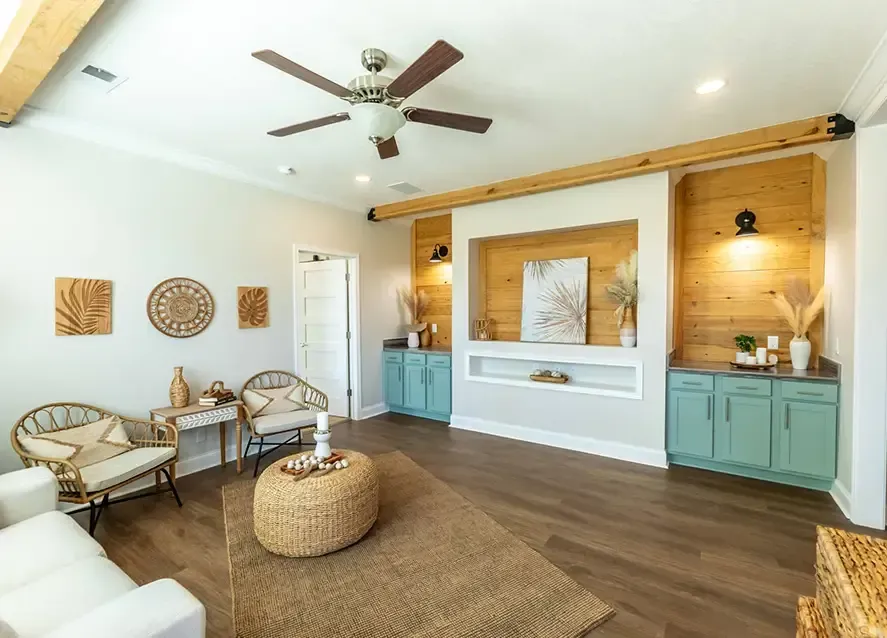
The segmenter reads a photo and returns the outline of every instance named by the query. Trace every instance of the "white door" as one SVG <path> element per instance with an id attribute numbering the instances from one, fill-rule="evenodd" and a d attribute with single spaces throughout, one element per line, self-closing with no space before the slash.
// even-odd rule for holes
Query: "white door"
<path id="1" fill-rule="evenodd" d="M 298 354 L 298 374 L 310 384 L 329 396 L 329 411 L 332 415 L 350 417 L 348 346 L 348 298 L 347 259 L 331 260 L 300 263 L 297 268 L 298 278 L 297 286 L 298 322 L 297 348 Z"/>

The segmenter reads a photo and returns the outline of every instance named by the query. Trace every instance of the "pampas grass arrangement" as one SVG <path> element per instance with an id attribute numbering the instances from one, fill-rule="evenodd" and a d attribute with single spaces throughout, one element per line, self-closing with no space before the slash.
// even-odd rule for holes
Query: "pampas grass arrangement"
<path id="1" fill-rule="evenodd" d="M 416 324 L 420 323 L 421 319 L 428 307 L 430 302 L 428 295 L 423 289 L 417 292 L 407 287 L 402 287 L 398 292 L 400 301 L 409 314 L 413 323 Z"/>
<path id="2" fill-rule="evenodd" d="M 823 309 L 826 296 L 826 290 L 823 286 L 814 297 L 811 292 L 808 285 L 802 281 L 794 279 L 789 282 L 785 294 L 780 293 L 774 298 L 774 302 L 780 315 L 786 322 L 793 333 L 794 338 L 800 340 L 807 340 L 807 334 L 813 322 Z"/>
<path id="3" fill-rule="evenodd" d="M 638 252 L 633 249 L 629 259 L 618 264 L 613 280 L 606 288 L 608 298 L 618 306 L 615 312 L 618 325 L 621 329 L 626 316 L 626 312 L 630 313 L 632 308 L 638 304 Z"/>

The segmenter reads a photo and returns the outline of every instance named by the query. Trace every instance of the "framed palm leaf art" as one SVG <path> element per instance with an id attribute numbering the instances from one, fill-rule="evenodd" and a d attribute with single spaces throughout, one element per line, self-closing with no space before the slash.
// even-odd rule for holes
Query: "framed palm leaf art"
<path id="1" fill-rule="evenodd" d="M 586 344 L 588 269 L 588 257 L 577 258 L 530 261 L 524 262 L 521 320 L 521 341 L 578 344 Z"/>
<path id="2" fill-rule="evenodd" d="M 62 336 L 102 335 L 111 333 L 111 281 L 76 278 L 55 278 L 55 335 Z"/>

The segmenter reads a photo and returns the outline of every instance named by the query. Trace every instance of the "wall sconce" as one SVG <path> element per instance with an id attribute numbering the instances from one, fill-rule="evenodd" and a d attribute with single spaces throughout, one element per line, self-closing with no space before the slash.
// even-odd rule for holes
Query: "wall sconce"
<path id="1" fill-rule="evenodd" d="M 431 263 L 440 263 L 444 260 L 442 258 L 446 257 L 449 253 L 448 249 L 446 245 L 435 244 L 434 246 L 432 255 L 429 261 Z"/>
<path id="2" fill-rule="evenodd" d="M 746 208 L 743 212 L 741 212 L 735 217 L 735 222 L 740 229 L 736 232 L 736 236 L 745 236 L 758 234 L 759 232 L 754 226 L 756 219 L 755 214 Z"/>

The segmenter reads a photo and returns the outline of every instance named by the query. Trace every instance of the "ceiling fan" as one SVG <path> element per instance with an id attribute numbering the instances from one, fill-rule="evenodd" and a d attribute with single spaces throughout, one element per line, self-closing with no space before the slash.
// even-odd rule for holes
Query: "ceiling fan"
<path id="1" fill-rule="evenodd" d="M 387 66 L 388 56 L 383 50 L 373 48 L 365 49 L 361 56 L 362 66 L 371 73 L 354 78 L 345 88 L 270 50 L 262 50 L 252 53 L 253 57 L 348 102 L 352 108 L 350 112 L 343 112 L 270 131 L 269 136 L 282 137 L 348 120 L 355 120 L 362 124 L 370 140 L 377 148 L 380 158 L 384 160 L 398 155 L 399 151 L 393 135 L 408 122 L 412 122 L 482 134 L 486 132 L 492 123 L 492 119 L 474 116 L 408 106 L 400 110 L 401 103 L 461 60 L 464 54 L 443 40 L 438 40 L 423 54 L 395 79 L 378 74 Z"/>

